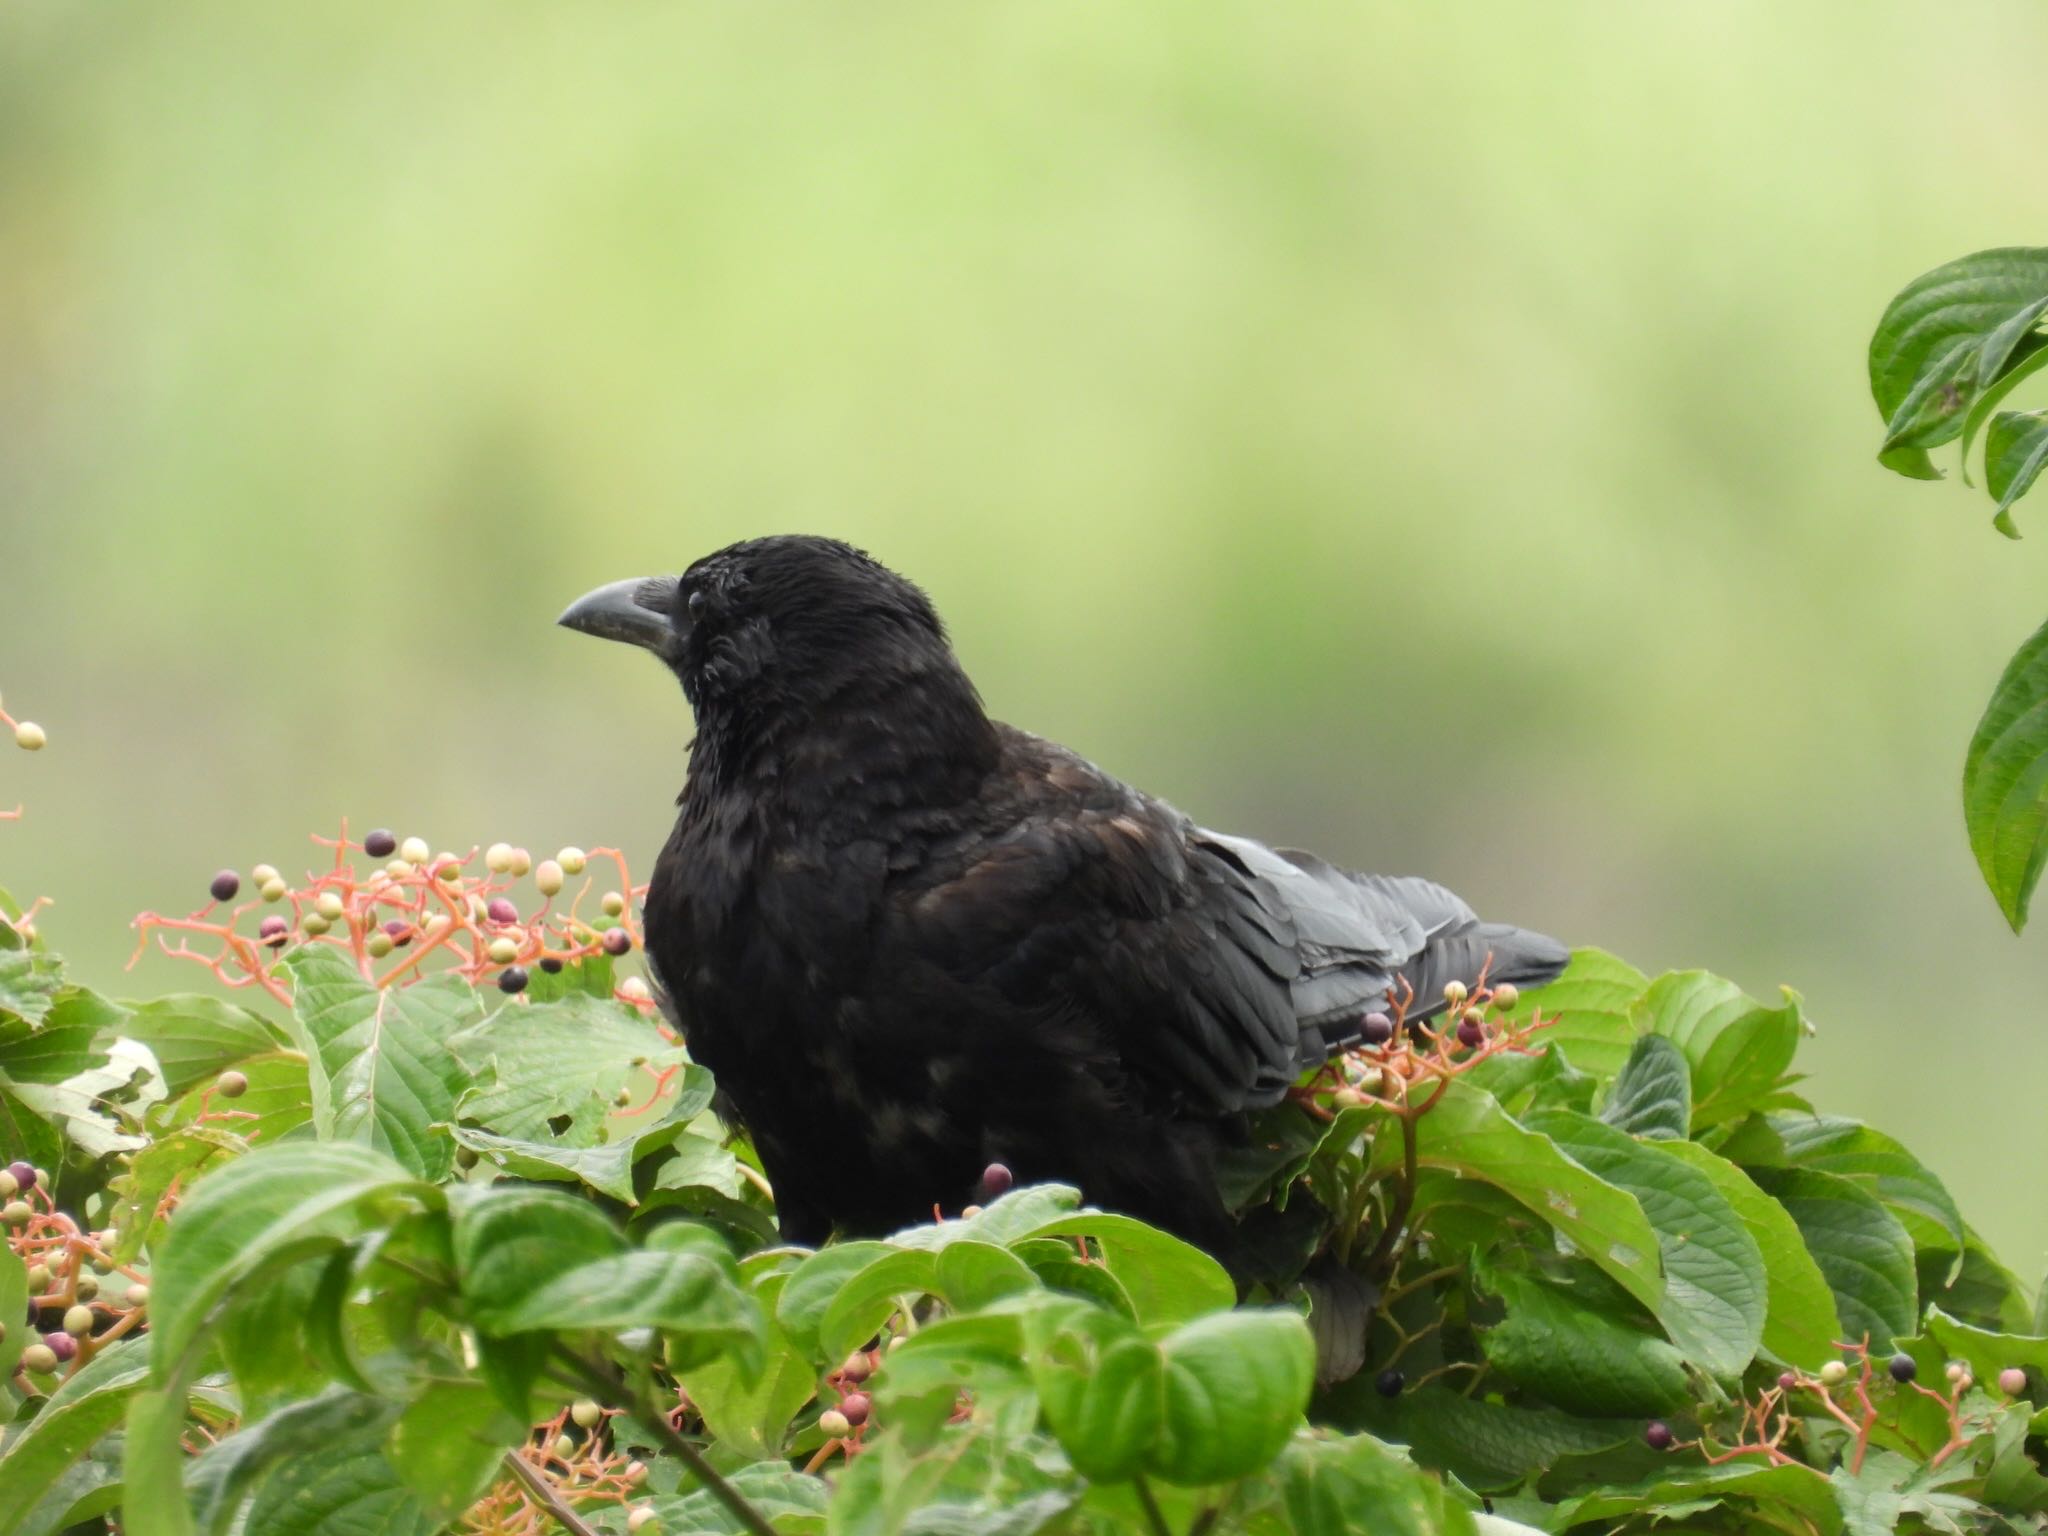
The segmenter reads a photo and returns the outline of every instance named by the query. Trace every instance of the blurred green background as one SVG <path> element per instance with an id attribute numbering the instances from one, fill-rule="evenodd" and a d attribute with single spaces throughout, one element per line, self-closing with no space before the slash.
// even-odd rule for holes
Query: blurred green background
<path id="1" fill-rule="evenodd" d="M 1959 820 L 1964 742 L 2006 656 L 2043 615 L 2044 545 L 1996 538 L 1982 494 L 1882 474 L 1863 347 L 1888 297 L 1919 270 L 1988 244 L 2048 242 L 2046 14 L 2034 0 L 1707 4 L 751 6 L 102 6 L 23 0 L 0 11 L 0 689 L 52 735 L 42 756 L 2 755 L 0 881 L 58 901 L 44 928 L 89 976 L 139 994 L 206 981 L 160 957 L 119 978 L 134 910 L 196 906 L 215 866 L 310 860 L 309 830 L 386 823 L 439 845 L 617 843 L 651 861 L 680 783 L 688 722 L 673 684 L 647 661 L 554 629 L 558 608 L 599 580 L 671 569 L 735 537 L 799 529 L 847 536 L 930 587 L 994 712 L 1069 743 L 1210 823 L 1453 884 L 1482 908 L 1660 968 L 1695 965 L 1804 992 L 1823 1032 L 1804 1054 L 1820 1102 L 1905 1132 L 2024 1275 L 2048 1258 L 2048 1145 L 2048 932 L 2015 941 L 1977 880 Z"/>

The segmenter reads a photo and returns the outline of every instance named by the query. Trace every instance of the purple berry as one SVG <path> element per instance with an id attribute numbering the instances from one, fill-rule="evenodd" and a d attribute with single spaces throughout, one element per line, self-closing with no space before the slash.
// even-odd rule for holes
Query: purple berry
<path id="1" fill-rule="evenodd" d="M 35 1187 L 39 1177 L 38 1172 L 34 1166 L 25 1161 L 14 1161 L 8 1165 L 7 1170 L 16 1183 L 18 1190 L 25 1192 Z"/>
<path id="2" fill-rule="evenodd" d="M 1384 1012 L 1371 1012 L 1366 1015 L 1362 1023 L 1361 1032 L 1364 1042 L 1370 1046 L 1383 1045 L 1392 1038 L 1394 1031 L 1393 1020 Z"/>
<path id="3" fill-rule="evenodd" d="M 1003 1163 L 993 1162 L 985 1169 L 981 1182 L 982 1188 L 987 1198 L 997 1198 L 1012 1188 L 1015 1181 L 1011 1169 Z"/>
<path id="4" fill-rule="evenodd" d="M 374 858 L 383 859 L 391 857 L 396 851 L 398 844 L 394 833 L 387 829 L 378 829 L 370 832 L 364 838 L 363 846 L 365 853 Z"/>
<path id="5" fill-rule="evenodd" d="M 1669 1449 L 1674 1441 L 1674 1434 L 1668 1424 L 1661 1420 L 1651 1420 L 1644 1430 L 1645 1443 L 1653 1450 L 1661 1451 Z"/>
<path id="6" fill-rule="evenodd" d="M 403 920 L 393 919 L 383 923 L 383 930 L 396 946 L 403 947 L 411 943 L 413 932 L 411 925 Z"/>
<path id="7" fill-rule="evenodd" d="M 1888 1371 L 1894 1381 L 1903 1384 L 1912 1382 L 1917 1374 L 1917 1364 L 1910 1355 L 1900 1353 L 1893 1355 L 1888 1364 Z"/>
<path id="8" fill-rule="evenodd" d="M 520 915 L 516 906 L 511 900 L 501 896 L 490 900 L 487 907 L 487 916 L 492 923 L 503 926 L 514 925 L 520 921 Z"/>
<path id="9" fill-rule="evenodd" d="M 1461 1046 L 1467 1049 L 1477 1049 L 1484 1043 L 1486 1036 L 1482 1025 L 1467 1020 L 1459 1024 L 1456 1033 L 1456 1037 Z"/>
<path id="10" fill-rule="evenodd" d="M 222 869 L 213 876 L 209 888 L 213 901 L 224 902 L 233 900 L 239 891 L 241 883 L 239 874 L 231 869 Z"/>
<path id="11" fill-rule="evenodd" d="M 1795 1373 L 1787 1371 L 1780 1374 L 1777 1380 L 1780 1388 L 1787 1391 L 1793 1390 L 1798 1385 L 1798 1379 Z"/>
<path id="12" fill-rule="evenodd" d="M 619 927 L 614 927 L 607 930 L 602 937 L 602 947 L 607 954 L 614 956 L 621 956 L 629 952 L 632 947 L 632 940 L 627 931 Z"/>
<path id="13" fill-rule="evenodd" d="M 1375 1382 L 1375 1388 L 1380 1396 L 1390 1399 L 1397 1398 L 1405 1388 L 1405 1374 L 1397 1368 L 1388 1368 L 1379 1373 Z"/>
<path id="14" fill-rule="evenodd" d="M 552 956 L 543 956 L 539 963 L 542 970 L 549 974 L 557 974 L 562 971 L 564 962 L 559 958 Z"/>
<path id="15" fill-rule="evenodd" d="M 272 915 L 264 918 L 259 925 L 258 934 L 260 940 L 266 945 L 273 948 L 281 947 L 287 940 L 289 933 L 289 923 L 280 915 Z"/>
<path id="16" fill-rule="evenodd" d="M 66 1332 L 59 1331 L 42 1334 L 42 1341 L 62 1363 L 74 1359 L 78 1351 L 78 1343 L 75 1337 Z"/>
<path id="17" fill-rule="evenodd" d="M 501 991 L 509 995 L 523 992 L 527 986 L 529 978 L 526 969 L 520 966 L 515 965 L 507 967 L 498 974 L 497 983 Z"/>
<path id="18" fill-rule="evenodd" d="M 839 1405 L 839 1410 L 851 1425 L 856 1427 L 867 1422 L 872 1410 L 871 1400 L 866 1393 L 853 1392 L 846 1395 Z"/>

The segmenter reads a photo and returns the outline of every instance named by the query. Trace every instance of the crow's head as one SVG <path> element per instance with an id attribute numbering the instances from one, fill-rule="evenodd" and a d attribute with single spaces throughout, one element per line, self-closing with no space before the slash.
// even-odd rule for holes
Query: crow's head
<path id="1" fill-rule="evenodd" d="M 655 652 L 678 677 L 703 727 L 721 720 L 758 726 L 814 714 L 834 701 L 884 697 L 901 688 L 920 694 L 939 684 L 973 693 L 952 654 L 936 612 L 922 590 L 848 544 L 822 537 L 787 535 L 743 541 L 700 559 L 680 575 L 618 581 L 579 598 L 559 617 L 560 624 L 598 637 L 635 643 Z"/>

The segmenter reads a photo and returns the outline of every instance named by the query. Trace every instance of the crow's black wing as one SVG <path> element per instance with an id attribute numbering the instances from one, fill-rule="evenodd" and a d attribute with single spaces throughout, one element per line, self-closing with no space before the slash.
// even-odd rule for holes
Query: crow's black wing
<path id="1" fill-rule="evenodd" d="M 1474 980 L 1491 959 L 1491 977 L 1527 985 L 1549 979 L 1564 964 L 1564 949 L 1539 935 L 1480 922 L 1455 895 L 1422 879 L 1349 875 L 1313 857 L 1206 831 L 1054 745 L 1014 732 L 1007 744 L 1004 784 L 982 828 L 939 851 L 900 888 L 888 919 L 884 958 L 937 969 L 1001 1001 L 1000 1017 L 1030 1019 L 1183 1108 L 1217 1113 L 1274 1103 L 1302 1073 L 1357 1037 L 1358 1025 L 1404 980 L 1438 1008 L 1447 979 Z"/>

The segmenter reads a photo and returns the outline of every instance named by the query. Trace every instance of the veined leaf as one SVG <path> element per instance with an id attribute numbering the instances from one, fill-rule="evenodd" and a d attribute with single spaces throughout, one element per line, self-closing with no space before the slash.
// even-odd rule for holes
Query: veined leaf
<path id="1" fill-rule="evenodd" d="M 2048 858 L 2048 625 L 2041 627 L 2019 648 L 2003 672 L 1968 747 L 1963 776 L 1964 815 L 1971 847 L 1986 882 L 2015 933 L 2025 928 L 2031 896 Z"/>
<path id="2" fill-rule="evenodd" d="M 1928 449 L 1959 436 L 1971 404 L 2012 366 L 2022 341 L 2048 308 L 2048 249 L 2014 247 L 1982 251 L 1945 264 L 1915 278 L 1891 301 L 1872 338 L 1868 357 L 1872 393 L 1886 424 L 1886 449 Z"/>
<path id="3" fill-rule="evenodd" d="M 1911 1335 L 1917 1322 L 1917 1287 L 1911 1239 L 1897 1220 L 1878 1200 L 1849 1179 L 1811 1169 L 1752 1169 L 1754 1180 L 1787 1210 L 1799 1227 L 1809 1251 L 1833 1290 L 1846 1342 L 1869 1336 L 1873 1348 L 1885 1349 L 1893 1338 Z"/>
<path id="4" fill-rule="evenodd" d="M 1666 1037 L 1649 1034 L 1638 1038 L 1602 1109 L 1600 1119 L 1629 1134 L 1650 1139 L 1685 1139 L 1691 1122 L 1690 1069 L 1682 1051 Z"/>

